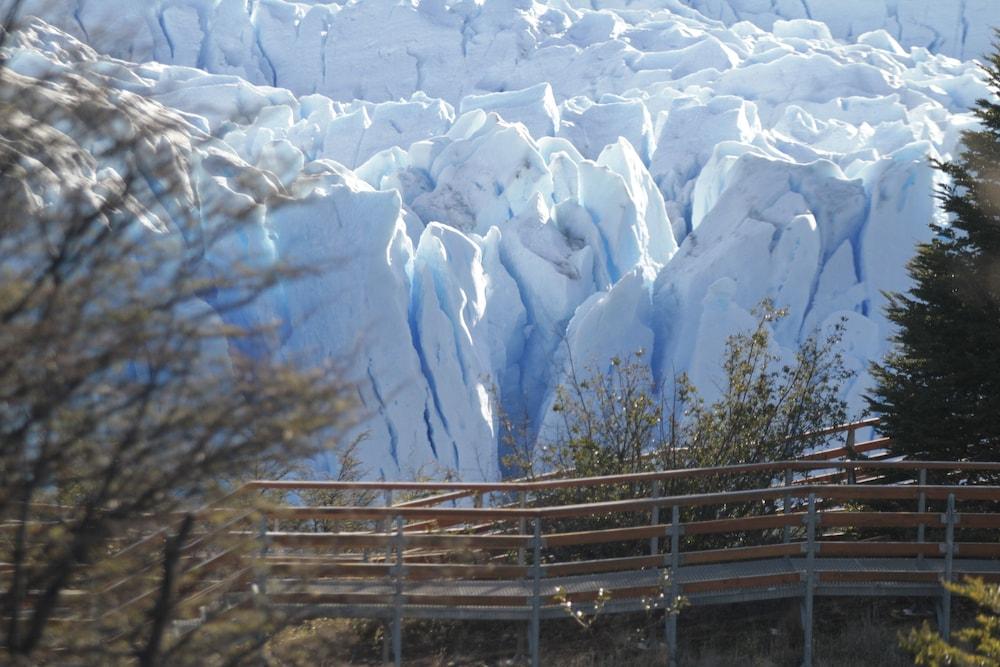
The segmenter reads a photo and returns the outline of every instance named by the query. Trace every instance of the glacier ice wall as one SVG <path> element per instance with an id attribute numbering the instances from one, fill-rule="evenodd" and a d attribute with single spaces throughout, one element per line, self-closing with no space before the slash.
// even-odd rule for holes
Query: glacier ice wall
<path id="1" fill-rule="evenodd" d="M 870 31 L 885 30 L 905 47 L 921 47 L 964 60 L 981 57 L 990 51 L 998 9 L 994 0 L 964 0 L 952 2 L 929 2 L 925 0 L 766 0 L 651 0 L 583 0 L 580 4 L 593 8 L 617 7 L 634 9 L 642 6 L 667 7 L 682 11 L 685 4 L 707 17 L 718 19 L 730 25 L 740 21 L 748 21 L 765 30 L 781 34 L 782 27 L 779 22 L 796 19 L 808 19 L 825 23 L 833 37 L 851 41 Z"/>
<path id="2" fill-rule="evenodd" d="M 551 0 L 341 0 L 337 2 L 260 0 L 25 0 L 25 13 L 38 16 L 107 55 L 135 62 L 153 61 L 194 67 L 210 73 L 237 75 L 251 83 L 279 86 L 301 96 L 318 92 L 336 100 L 394 101 L 420 91 L 455 105 L 468 95 L 523 89 L 542 80 L 550 82 L 558 98 L 619 93 L 661 77 L 666 70 L 674 80 L 708 68 L 726 71 L 745 58 L 738 36 L 754 30 L 793 45 L 798 38 L 886 44 L 883 32 L 904 49 L 918 48 L 968 61 L 988 53 L 1000 12 L 996 0 Z"/>
<path id="3" fill-rule="evenodd" d="M 350 358 L 365 414 L 363 460 L 369 474 L 396 477 L 453 470 L 468 479 L 500 475 L 500 410 L 544 429 L 553 392 L 569 362 L 598 365 L 640 349 L 658 380 L 687 369 L 701 387 L 711 390 L 724 337 L 750 322 L 750 310 L 765 295 L 791 311 L 775 328 L 776 341 L 789 351 L 808 333 L 846 318 L 845 355 L 859 375 L 846 396 L 856 408 L 868 380 L 865 365 L 883 352 L 889 332 L 880 291 L 906 288 L 905 262 L 939 213 L 931 193 L 938 177 L 927 157 L 948 157 L 973 119 L 965 110 L 988 90 L 971 56 L 981 47 L 979 27 L 1000 22 L 1000 9 L 989 2 L 904 0 L 753 2 L 749 0 L 551 0 L 302 2 L 230 0 L 30 0 L 31 19 L 8 48 L 10 67 L 30 77 L 72 67 L 183 117 L 192 137 L 212 137 L 191 167 L 194 184 L 233 197 L 247 174 L 289 194 L 287 204 L 265 211 L 259 237 L 244 252 L 278 261 L 332 261 L 331 271 L 288 286 L 246 316 L 282 321 L 285 334 L 274 352 L 292 359 Z M 949 9 L 931 18 L 928 7 Z"/>

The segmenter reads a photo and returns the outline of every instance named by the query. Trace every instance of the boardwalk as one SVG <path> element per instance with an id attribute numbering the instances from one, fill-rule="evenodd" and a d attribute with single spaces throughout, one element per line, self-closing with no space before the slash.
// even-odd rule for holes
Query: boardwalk
<path id="1" fill-rule="evenodd" d="M 682 597 L 695 606 L 780 598 L 797 599 L 801 602 L 805 665 L 811 665 L 814 596 L 927 596 L 937 601 L 939 630 L 949 634 L 951 595 L 940 583 L 971 575 L 1000 580 L 1000 486 L 1000 463 L 890 461 L 878 453 L 887 442 L 850 443 L 800 460 L 706 469 L 689 469 L 601 478 L 549 479 L 506 483 L 252 482 L 211 510 L 236 513 L 214 530 L 214 534 L 241 535 L 258 543 L 260 564 L 249 567 L 210 549 L 212 534 L 202 536 L 192 567 L 217 570 L 203 603 L 217 606 L 246 604 L 251 589 L 253 602 L 293 611 L 299 616 L 378 618 L 388 624 L 395 664 L 402 664 L 401 625 L 403 618 L 506 619 L 525 622 L 532 665 L 541 664 L 539 640 L 543 620 L 567 614 L 555 597 L 558 589 L 577 605 L 594 600 L 602 589 L 611 593 L 602 614 L 637 612 Z M 250 514 L 234 510 L 234 497 L 277 491 L 334 493 L 346 502 L 316 506 L 271 504 Z M 675 660 L 676 614 L 663 614 L 663 629 L 672 664 Z M 717 493 L 671 493 L 694 480 L 714 481 Z M 352 504 L 351 495 L 375 493 L 380 503 Z M 869 422 L 841 427 L 851 433 Z"/>

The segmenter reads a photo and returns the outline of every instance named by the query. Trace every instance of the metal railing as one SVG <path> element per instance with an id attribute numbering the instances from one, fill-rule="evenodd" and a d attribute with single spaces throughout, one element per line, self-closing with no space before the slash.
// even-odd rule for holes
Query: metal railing
<path id="1" fill-rule="evenodd" d="M 537 664 L 539 620 L 563 614 L 551 591 L 557 585 L 568 587 L 571 601 L 592 601 L 601 589 L 612 592 L 607 611 L 638 611 L 662 593 L 659 571 L 670 570 L 671 589 L 663 599 L 684 595 L 695 605 L 780 597 L 801 597 L 809 663 L 813 595 L 885 594 L 940 596 L 942 632 L 947 633 L 950 601 L 939 580 L 950 581 L 959 573 L 1000 577 L 1000 545 L 996 540 L 1000 513 L 978 511 L 1000 502 L 1000 486 L 963 484 L 804 484 L 711 493 L 656 496 L 575 504 L 493 508 L 465 507 L 275 507 L 268 516 L 281 522 L 312 520 L 393 523 L 395 532 L 269 531 L 270 603 L 314 608 L 314 614 L 392 618 L 394 646 L 399 645 L 398 619 L 407 616 L 449 618 L 500 618 L 528 620 L 533 661 Z M 959 464 L 947 462 L 787 462 L 753 466 L 753 470 L 809 470 L 820 464 L 840 469 L 906 472 L 1000 473 L 1000 464 Z M 560 530 L 563 520 L 606 519 L 611 514 L 634 525 L 577 530 Z M 590 479 L 587 488 L 669 478 L 673 472 Z M 635 553 L 585 559 L 586 547 L 629 544 Z M 882 531 L 882 541 L 861 541 L 824 534 L 826 530 Z M 566 480 L 553 488 L 552 483 L 518 483 L 517 489 L 579 488 L 579 480 Z M 439 522 L 450 530 L 405 531 L 407 522 Z M 910 509 L 856 510 L 857 503 L 910 504 Z M 493 524 L 491 533 L 458 534 L 454 526 Z M 707 508 L 716 512 L 716 518 L 681 519 L 685 512 Z M 364 562 L 365 549 L 393 554 L 385 562 Z M 670 523 L 650 522 L 653 508 L 670 509 Z M 708 540 L 708 548 L 685 548 L 703 538 L 728 538 L 723 545 Z M 764 504 L 769 508 L 755 516 L 740 516 L 744 507 Z M 975 511 L 958 512 L 957 504 L 968 503 Z M 668 643 L 673 648 L 676 630 L 668 629 Z M 958 540 L 957 530 L 968 531 L 970 539 Z M 667 615 L 668 628 L 677 622 L 675 616 Z M 420 559 L 434 552 L 436 563 Z M 565 561 L 558 555 L 575 546 Z M 747 466 L 735 466 L 715 472 L 730 472 Z M 529 566 L 520 554 L 531 554 Z M 791 498 L 797 507 L 782 506 Z"/>
<path id="2" fill-rule="evenodd" d="M 800 599 L 805 637 L 804 664 L 811 664 L 813 600 L 816 595 L 885 595 L 930 596 L 938 601 L 940 631 L 950 630 L 950 594 L 941 584 L 969 574 L 1000 579 L 1000 485 L 1000 463 L 893 461 L 870 453 L 885 450 L 887 439 L 856 443 L 853 433 L 874 424 L 869 420 L 827 429 L 824 434 L 848 433 L 847 443 L 794 460 L 598 477 L 552 477 L 500 482 L 345 482 L 290 480 L 248 482 L 227 497 L 200 509 L 197 515 L 215 520 L 184 547 L 192 555 L 182 571 L 200 576 L 201 586 L 189 592 L 190 608 L 209 602 L 223 608 L 264 602 L 297 615 L 367 617 L 385 621 L 396 665 L 401 663 L 403 618 L 504 619 L 526 622 L 531 664 L 540 665 L 542 620 L 567 613 L 553 597 L 557 586 L 571 604 L 586 604 L 608 590 L 612 596 L 600 613 L 636 612 L 664 606 L 682 596 L 695 605 L 778 598 Z M 267 491 L 293 491 L 382 492 L 383 506 L 314 506 L 270 504 L 247 510 L 244 499 Z M 671 663 L 676 659 L 677 615 L 661 611 Z M 254 557 L 229 552 L 221 538 L 260 545 Z M 128 555 L 158 546 L 164 537 L 161 530 L 121 552 Z M 725 491 L 670 493 L 672 487 L 696 488 L 711 483 Z M 135 590 L 139 571 L 108 587 Z M 107 611 L 119 614 L 144 600 L 142 593 Z"/>

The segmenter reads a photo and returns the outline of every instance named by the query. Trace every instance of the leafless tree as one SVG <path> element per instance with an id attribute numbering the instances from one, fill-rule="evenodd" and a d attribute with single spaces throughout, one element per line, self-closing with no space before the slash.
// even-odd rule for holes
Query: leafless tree
<path id="1" fill-rule="evenodd" d="M 264 462 L 302 461 L 342 433 L 352 393 L 334 368 L 310 369 L 273 359 L 280 329 L 266 318 L 248 325 L 242 315 L 281 286 L 318 267 L 280 266 L 238 253 L 240 236 L 260 233 L 262 215 L 287 199 L 278 180 L 216 152 L 199 159 L 199 144 L 213 141 L 154 103 L 110 86 L 97 71 L 62 71 L 38 81 L 0 66 L 0 662 L 8 664 L 224 664 L 247 660 L 275 618 L 261 609 L 208 610 L 197 631 L 168 632 L 196 591 L 223 583 L 198 564 L 225 562 L 246 581 L 252 546 L 211 541 L 213 525 L 232 526 L 233 516 L 193 510 L 230 491 L 245 471 Z M 239 196 L 227 196 L 213 177 L 194 179 L 191 174 L 198 159 L 215 161 L 202 169 L 232 175 L 226 182 Z M 16 3 L 8 3 L 0 50 L 15 40 Z"/>

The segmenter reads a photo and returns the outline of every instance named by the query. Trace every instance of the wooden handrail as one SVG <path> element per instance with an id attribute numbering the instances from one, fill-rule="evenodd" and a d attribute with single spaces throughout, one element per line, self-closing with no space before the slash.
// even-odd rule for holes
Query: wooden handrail
<path id="1" fill-rule="evenodd" d="M 710 468 L 691 468 L 653 473 L 642 473 L 601 477 L 585 477 L 559 478 L 561 471 L 546 473 L 530 480 L 526 478 L 504 482 L 481 482 L 471 483 L 435 481 L 410 482 L 402 481 L 391 482 L 304 480 L 257 480 L 248 482 L 232 493 L 230 497 L 254 490 L 371 490 L 394 491 L 449 491 L 448 497 L 437 497 L 420 498 L 396 504 L 395 507 L 413 507 L 456 499 L 477 493 L 541 490 L 566 486 L 584 486 L 599 483 L 614 483 L 652 479 L 661 474 L 676 476 L 737 473 L 745 466 L 722 466 Z M 789 437 L 788 440 L 797 440 L 828 435 L 870 427 L 879 424 L 879 418 L 870 418 Z M 774 465 L 775 464 L 745 464 L 750 466 Z M 791 462 L 808 460 L 804 457 Z M 856 449 L 866 443 L 857 443 Z M 882 438 L 874 442 L 881 442 L 888 439 Z"/>
<path id="2" fill-rule="evenodd" d="M 384 547 L 391 546 L 397 537 L 393 534 L 318 532 L 267 532 L 266 537 L 273 545 L 296 548 L 313 547 Z M 405 535 L 405 545 L 414 547 L 449 548 L 461 549 L 465 548 L 510 550 L 528 546 L 530 542 L 530 537 L 518 535 L 446 535 L 430 533 Z"/>
<path id="3" fill-rule="evenodd" d="M 383 547 L 391 545 L 396 536 L 392 534 L 316 532 L 302 533 L 268 533 L 266 538 L 276 545 L 296 548 L 311 547 L 341 547 L 346 548 Z M 826 527 L 861 527 L 912 528 L 922 524 L 934 524 L 939 521 L 935 513 L 895 512 L 878 513 L 870 512 L 823 511 L 817 514 L 819 525 Z M 683 535 L 701 535 L 748 532 L 774 529 L 802 524 L 806 513 L 794 513 L 687 522 L 679 524 Z M 670 527 L 666 525 L 657 525 L 542 534 L 543 547 L 573 546 L 642 540 L 664 534 Z M 405 545 L 416 548 L 425 547 L 488 549 L 508 550 L 528 546 L 531 537 L 523 535 L 466 535 L 413 534 L 405 536 Z M 970 528 L 1000 525 L 1000 514 L 958 514 L 958 522 Z M 991 487 L 996 498 L 1000 492 L 997 487 Z"/>
<path id="4" fill-rule="evenodd" d="M 192 541 L 184 545 L 182 551 L 186 553 L 197 547 L 209 543 L 210 538 L 225 534 L 230 534 L 232 526 L 251 516 L 254 512 L 250 510 L 232 517 L 223 524 L 214 528 L 207 533 L 199 535 Z M 112 555 L 108 560 L 113 561 L 122 557 L 125 553 L 139 550 L 150 545 L 152 540 L 161 540 L 166 538 L 166 531 L 163 529 L 135 543 L 129 547 Z M 155 562 L 145 565 L 138 570 L 130 573 L 104 588 L 101 592 L 108 593 L 120 587 L 156 567 Z"/>
<path id="5" fill-rule="evenodd" d="M 762 559 L 801 555 L 802 543 L 796 542 L 792 543 L 758 545 L 742 547 L 731 547 L 718 549 L 683 552 L 680 556 L 680 564 L 685 565 L 707 564 L 737 561 Z"/>
<path id="6" fill-rule="evenodd" d="M 879 425 L 881 420 L 877 417 L 872 417 L 857 421 L 825 428 L 792 436 L 785 440 L 800 440 L 831 435 L 842 432 L 847 432 Z"/>
<path id="7" fill-rule="evenodd" d="M 792 498 L 803 499 L 814 493 L 818 499 L 845 500 L 867 500 L 916 499 L 922 494 L 933 500 L 947 499 L 949 494 L 954 494 L 957 500 L 1000 500 L 1000 486 L 882 485 L 828 485 L 804 484 L 792 486 L 779 486 L 746 490 L 666 496 L 655 498 L 640 498 L 579 504 L 518 508 L 450 508 L 345 506 L 276 508 L 265 511 L 268 516 L 281 519 L 380 520 L 397 517 L 407 520 L 441 520 L 446 523 L 461 520 L 516 520 L 522 518 L 567 518 L 609 513 L 648 511 L 655 507 L 679 506 L 688 507 Z M 920 463 L 921 467 L 928 468 L 930 463 Z M 869 465 L 878 465 L 884 462 L 870 462 Z M 862 462 L 844 462 L 850 464 Z"/>
<path id="8" fill-rule="evenodd" d="M 788 437 L 785 441 L 793 441 L 836 434 L 875 426 L 880 423 L 879 417 L 866 419 Z M 480 491 L 465 489 L 401 502 L 392 505 L 398 507 L 422 507 L 467 498 Z M 552 471 L 531 477 L 525 477 L 508 481 L 505 483 L 529 483 L 540 482 L 556 479 L 573 479 L 574 468 Z M 848 453 L 847 448 L 842 447 L 804 455 L 795 460 L 823 460 L 843 456 Z M 855 445 L 854 449 L 858 452 L 881 448 L 891 442 L 891 438 L 881 438 Z"/>
<path id="9" fill-rule="evenodd" d="M 856 443 L 853 447 L 853 452 L 845 446 L 814 452 L 801 456 L 796 460 L 809 461 L 828 460 L 839 457 L 846 456 L 853 453 L 862 453 L 885 448 L 892 443 L 892 438 L 884 437 L 873 440 Z"/>
<path id="10" fill-rule="evenodd" d="M 796 459 L 792 460 L 713 467 L 680 469 L 596 477 L 585 477 L 535 482 L 460 483 L 456 482 L 360 482 L 285 480 L 261 480 L 247 483 L 247 489 L 298 490 L 435 490 L 466 491 L 473 493 L 540 491 L 601 485 L 626 484 L 714 476 L 775 472 L 786 470 L 801 471 L 832 469 L 885 469 L 905 471 L 930 470 L 1000 472 L 1000 462 L 908 461 L 874 461 L 861 459 L 850 461 L 817 461 Z M 396 505 L 384 509 L 388 510 L 413 508 Z"/>

